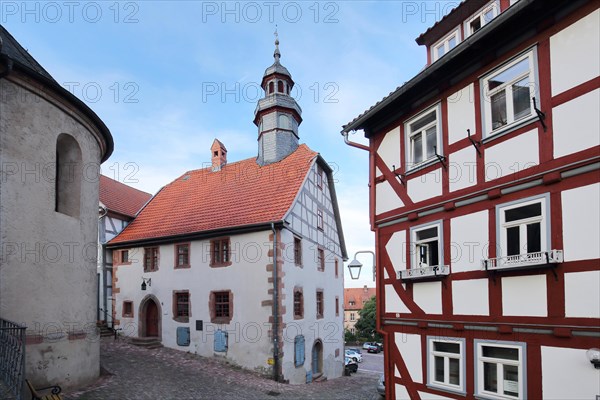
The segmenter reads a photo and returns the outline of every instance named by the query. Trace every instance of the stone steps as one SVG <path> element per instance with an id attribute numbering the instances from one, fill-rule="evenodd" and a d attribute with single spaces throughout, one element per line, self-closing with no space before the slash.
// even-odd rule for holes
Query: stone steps
<path id="1" fill-rule="evenodd" d="M 133 337 L 135 338 L 131 338 L 131 343 L 136 346 L 148 349 L 154 349 L 163 347 L 159 338 L 157 337 Z"/>

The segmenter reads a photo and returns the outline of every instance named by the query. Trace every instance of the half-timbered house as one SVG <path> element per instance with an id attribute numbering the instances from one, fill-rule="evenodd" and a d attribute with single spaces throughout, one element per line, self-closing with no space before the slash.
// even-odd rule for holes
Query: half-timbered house
<path id="1" fill-rule="evenodd" d="M 424 70 L 343 128 L 347 143 L 370 151 L 370 213 L 377 244 L 378 327 L 385 336 L 385 369 L 388 398 L 409 399 L 477 398 L 482 399 L 595 399 L 600 395 L 600 245 L 600 120 L 597 113 L 600 108 L 599 1 L 465 0 L 416 40 L 427 49 L 428 63 Z M 361 129 L 369 140 L 368 147 L 352 142 L 347 135 Z"/>

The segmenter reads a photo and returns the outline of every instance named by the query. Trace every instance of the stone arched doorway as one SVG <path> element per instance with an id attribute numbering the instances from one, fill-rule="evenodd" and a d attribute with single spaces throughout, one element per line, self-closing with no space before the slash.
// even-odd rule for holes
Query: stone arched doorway
<path id="1" fill-rule="evenodd" d="M 313 377 L 320 376 L 323 372 L 323 345 L 320 339 L 317 339 L 313 344 L 311 361 Z"/>
<path id="2" fill-rule="evenodd" d="M 138 330 L 139 337 L 154 337 L 161 338 L 161 310 L 160 303 L 156 297 L 152 295 L 150 295 L 143 299 L 140 305 L 139 318 L 139 332 Z"/>

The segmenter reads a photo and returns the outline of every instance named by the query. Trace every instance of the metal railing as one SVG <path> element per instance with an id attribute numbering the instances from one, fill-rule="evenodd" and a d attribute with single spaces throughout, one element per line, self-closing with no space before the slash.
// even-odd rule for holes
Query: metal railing
<path id="1" fill-rule="evenodd" d="M 493 258 L 482 260 L 482 269 L 487 270 L 496 270 L 518 268 L 523 268 L 533 266 L 540 266 L 560 263 L 563 262 L 563 254 L 562 250 L 553 250 L 549 251 L 536 252 Z"/>
<path id="2" fill-rule="evenodd" d="M 17 324 L 0 318 L 0 379 L 8 391 L 17 399 L 21 399 L 21 393 L 23 385 L 25 373 L 25 341 L 26 327 Z"/>
<path id="3" fill-rule="evenodd" d="M 441 277 L 449 275 L 450 269 L 448 265 L 438 265 L 436 266 L 429 266 L 398 271 L 397 274 L 397 278 L 404 280 L 413 280 L 430 278 L 435 277 Z"/>

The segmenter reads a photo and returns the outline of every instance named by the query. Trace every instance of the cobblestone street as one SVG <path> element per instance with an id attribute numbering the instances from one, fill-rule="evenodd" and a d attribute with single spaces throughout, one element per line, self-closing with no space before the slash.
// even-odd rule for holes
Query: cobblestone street
<path id="1" fill-rule="evenodd" d="M 277 383 L 253 373 L 229 365 L 222 361 L 203 357 L 167 348 L 150 350 L 134 346 L 123 340 L 115 342 L 111 339 L 101 339 L 101 363 L 105 373 L 95 384 L 79 392 L 66 394 L 67 399 L 209 399 L 375 399 L 380 399 L 376 392 L 377 374 L 362 372 L 332 380 L 303 385 L 290 385 Z"/>

